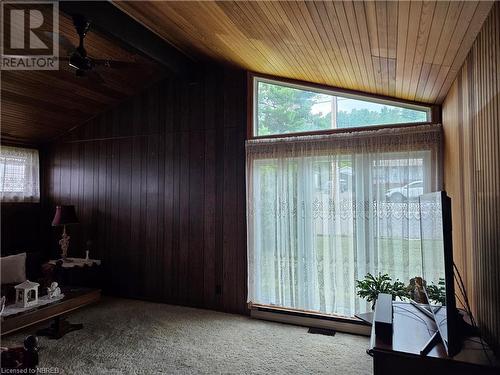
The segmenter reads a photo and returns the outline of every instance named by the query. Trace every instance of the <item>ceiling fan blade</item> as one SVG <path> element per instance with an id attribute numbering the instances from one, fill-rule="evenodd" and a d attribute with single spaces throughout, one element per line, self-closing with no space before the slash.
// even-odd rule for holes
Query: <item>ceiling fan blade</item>
<path id="1" fill-rule="evenodd" d="M 76 49 L 76 47 L 66 36 L 59 34 L 46 31 L 42 33 L 47 37 L 52 39 L 53 38 L 57 38 L 59 42 L 59 45 L 64 49 L 70 51 L 72 51 Z"/>
<path id="2" fill-rule="evenodd" d="M 85 75 L 91 80 L 96 83 L 103 84 L 105 84 L 105 82 L 103 78 L 95 71 L 90 70 L 92 71 L 87 71 Z"/>

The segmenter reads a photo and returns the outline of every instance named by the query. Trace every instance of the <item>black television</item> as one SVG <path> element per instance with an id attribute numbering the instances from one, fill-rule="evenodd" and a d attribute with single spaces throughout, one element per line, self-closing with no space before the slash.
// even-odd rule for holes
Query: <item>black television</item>
<path id="1" fill-rule="evenodd" d="M 437 331 L 421 352 L 425 355 L 440 338 L 449 356 L 455 356 L 460 350 L 460 338 L 458 326 L 460 316 L 456 307 L 454 280 L 453 251 L 452 242 L 451 200 L 444 191 L 422 194 L 419 199 L 422 266 L 422 277 L 425 281 L 423 287 L 428 303 L 427 308 L 436 323 Z"/>

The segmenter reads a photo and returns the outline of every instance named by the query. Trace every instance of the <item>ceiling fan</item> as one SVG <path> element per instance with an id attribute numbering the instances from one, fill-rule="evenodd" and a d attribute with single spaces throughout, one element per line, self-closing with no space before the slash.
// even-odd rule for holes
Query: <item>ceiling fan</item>
<path id="1" fill-rule="evenodd" d="M 58 36 L 60 45 L 71 54 L 67 57 L 63 57 L 58 60 L 63 61 L 68 61 L 70 67 L 75 69 L 76 76 L 81 77 L 85 77 L 86 76 L 95 81 L 101 83 L 105 82 L 101 75 L 97 72 L 104 68 L 120 68 L 129 67 L 136 63 L 131 63 L 123 61 L 100 59 L 96 59 L 89 57 L 84 46 L 85 37 L 90 29 L 91 23 L 85 16 L 77 14 L 72 16 L 73 22 L 79 38 L 79 42 L 78 46 L 74 46 L 70 40 L 62 34 Z"/>

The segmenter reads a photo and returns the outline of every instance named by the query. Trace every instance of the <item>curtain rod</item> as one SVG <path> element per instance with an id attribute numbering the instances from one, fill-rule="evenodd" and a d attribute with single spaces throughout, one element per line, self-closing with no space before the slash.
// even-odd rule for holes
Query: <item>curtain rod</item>
<path id="1" fill-rule="evenodd" d="M 280 137 L 253 139 L 247 140 L 247 145 L 266 144 L 283 144 L 299 142 L 311 142 L 320 140 L 337 139 L 359 139 L 389 135 L 397 135 L 399 136 L 407 134 L 415 135 L 416 134 L 437 133 L 442 131 L 442 125 L 438 123 L 437 124 L 417 125 L 404 127 L 375 129 L 371 128 L 367 130 L 360 130 L 359 128 L 350 132 L 344 132 L 320 134 L 304 135 L 292 136 L 288 135 Z"/>

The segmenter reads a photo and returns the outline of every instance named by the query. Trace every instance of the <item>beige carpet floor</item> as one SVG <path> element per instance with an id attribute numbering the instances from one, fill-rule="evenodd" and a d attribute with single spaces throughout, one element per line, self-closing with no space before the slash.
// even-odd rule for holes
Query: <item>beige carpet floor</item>
<path id="1" fill-rule="evenodd" d="M 367 337 L 338 333 L 334 336 L 307 334 L 307 328 L 262 321 L 240 316 L 210 311 L 127 299 L 105 298 L 99 304 L 85 308 L 71 315 L 71 321 L 84 323 L 84 329 L 70 333 L 58 340 L 39 339 L 41 366 L 66 374 L 275 374 L 298 374 L 363 375 L 372 373 L 372 360 L 365 352 L 369 342 Z M 2 346 L 20 343 L 30 329 L 2 338 Z"/>

